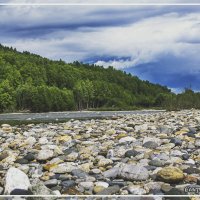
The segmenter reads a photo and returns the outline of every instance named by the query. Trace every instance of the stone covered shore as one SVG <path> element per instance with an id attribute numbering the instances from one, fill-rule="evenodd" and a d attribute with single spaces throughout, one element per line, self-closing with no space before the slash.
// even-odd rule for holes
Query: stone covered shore
<path id="1" fill-rule="evenodd" d="M 167 112 L 148 114 L 135 114 L 119 116 L 114 116 L 109 119 L 97 119 L 80 121 L 78 120 L 71 120 L 65 123 L 49 124 L 35 124 L 11 126 L 7 124 L 2 125 L 0 132 L 0 195 L 11 195 L 19 194 L 30 195 L 171 195 L 175 194 L 180 195 L 188 194 L 184 191 L 186 187 L 200 187 L 200 111 L 196 110 L 186 110 L 177 112 Z M 195 194 L 199 190 L 190 190 L 189 194 Z"/>

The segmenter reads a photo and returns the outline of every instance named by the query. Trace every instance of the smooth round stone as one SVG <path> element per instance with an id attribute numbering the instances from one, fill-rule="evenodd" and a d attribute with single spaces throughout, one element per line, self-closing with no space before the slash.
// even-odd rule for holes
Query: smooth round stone
<path id="1" fill-rule="evenodd" d="M 200 173 L 200 169 L 191 167 L 188 168 L 183 170 L 185 173 L 190 174 L 199 174 Z"/>
<path id="2" fill-rule="evenodd" d="M 181 182 L 184 178 L 184 176 L 183 171 L 178 168 L 174 167 L 164 167 L 164 168 L 158 171 L 157 174 L 157 179 L 158 179 L 165 182 L 170 183 L 176 183 Z"/>
<path id="3" fill-rule="evenodd" d="M 65 180 L 67 181 L 62 181 L 61 185 L 65 188 L 69 188 L 75 186 L 76 184 L 77 183 L 73 180 Z"/>
<path id="4" fill-rule="evenodd" d="M 130 157 L 128 158 L 134 157 L 138 154 L 140 153 L 134 150 L 129 150 L 125 152 L 125 157 Z"/>
<path id="5" fill-rule="evenodd" d="M 155 160 L 151 160 L 149 163 L 149 165 L 159 167 L 161 167 L 165 165 L 165 161 L 156 159 Z"/>
<path id="6" fill-rule="evenodd" d="M 44 185 L 50 188 L 56 186 L 58 184 L 58 180 L 56 179 L 51 179 L 46 181 L 45 180 Z"/>
<path id="7" fill-rule="evenodd" d="M 102 186 L 94 186 L 93 192 L 96 194 L 103 191 L 105 188 Z"/>
<path id="8" fill-rule="evenodd" d="M 88 174 L 82 170 L 80 169 L 73 169 L 75 170 L 71 170 L 73 171 L 71 172 L 73 176 L 75 176 L 79 178 L 84 178 L 88 177 Z"/>
<path id="9" fill-rule="evenodd" d="M 21 158 L 22 159 L 18 159 L 14 162 L 21 164 L 28 164 L 30 162 L 28 160 Z"/>
<path id="10" fill-rule="evenodd" d="M 53 157 L 54 153 L 52 150 L 40 150 L 37 156 L 37 160 L 38 160 L 42 161 L 47 160 Z"/>
<path id="11" fill-rule="evenodd" d="M 151 149 L 156 149 L 158 146 L 158 144 L 152 141 L 147 141 L 149 142 L 145 142 L 143 145 L 143 147 Z"/>
<path id="12" fill-rule="evenodd" d="M 97 186 L 101 186 L 105 188 L 106 188 L 110 185 L 106 182 L 95 182 L 96 187 Z"/>
<path id="13" fill-rule="evenodd" d="M 80 181 L 79 186 L 83 187 L 86 191 L 87 190 L 93 189 L 94 185 L 94 183 L 92 182 L 81 182 Z"/>
<path id="14" fill-rule="evenodd" d="M 183 154 L 182 157 L 183 160 L 188 160 L 190 157 L 190 155 L 188 154 Z"/>
<path id="15" fill-rule="evenodd" d="M 56 179 L 63 181 L 68 180 L 70 179 L 68 178 L 70 178 L 68 174 L 57 174 L 55 174 L 60 176 Z"/>
<path id="16" fill-rule="evenodd" d="M 35 160 L 35 155 L 31 153 L 28 153 L 28 154 L 24 156 L 24 160 L 25 159 L 29 161 L 31 161 Z"/>
<path id="17" fill-rule="evenodd" d="M 174 143 L 176 147 L 177 146 L 181 146 L 182 144 L 182 140 L 178 138 L 172 138 L 170 142 L 170 143 Z"/>
<path id="18" fill-rule="evenodd" d="M 113 185 L 115 186 L 111 186 L 96 194 L 99 195 L 109 195 L 118 194 L 119 190 L 120 192 L 120 187 L 117 185 Z"/>
<path id="19" fill-rule="evenodd" d="M 149 165 L 144 167 L 149 171 L 152 171 L 156 169 L 158 167 L 154 166 L 151 166 Z"/>
<path id="20" fill-rule="evenodd" d="M 100 174 L 101 172 L 101 170 L 97 169 L 92 169 L 90 172 L 90 174 Z"/>

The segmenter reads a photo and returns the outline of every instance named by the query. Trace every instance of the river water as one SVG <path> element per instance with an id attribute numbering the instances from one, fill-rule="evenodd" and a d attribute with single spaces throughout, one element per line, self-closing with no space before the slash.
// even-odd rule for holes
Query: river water
<path id="1" fill-rule="evenodd" d="M 109 117 L 122 115 L 133 114 L 148 114 L 160 112 L 164 112 L 164 110 L 142 110 L 138 111 L 83 111 L 63 112 L 58 112 L 38 113 L 12 113 L 0 114 L 0 119 L 1 123 L 3 121 L 56 121 L 74 119 L 100 118 Z"/>

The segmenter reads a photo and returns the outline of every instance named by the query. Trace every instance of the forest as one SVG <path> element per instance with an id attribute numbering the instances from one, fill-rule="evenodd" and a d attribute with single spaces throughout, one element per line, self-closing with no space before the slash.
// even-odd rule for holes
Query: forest
<path id="1" fill-rule="evenodd" d="M 57 111 L 80 110 L 130 110 L 146 108 L 167 109 L 172 110 L 194 108 L 200 108 L 200 93 L 194 93 L 191 89 L 187 89 L 181 94 L 174 94 L 166 86 L 162 86 L 158 84 L 153 84 L 148 81 L 142 81 L 137 77 L 122 71 L 115 69 L 111 66 L 107 68 L 100 66 L 85 64 L 76 61 L 72 63 L 65 63 L 63 60 L 55 61 L 27 52 L 19 52 L 14 48 L 6 47 L 0 44 L 0 112 L 14 112 L 18 111 L 23 112 L 40 112 Z"/>

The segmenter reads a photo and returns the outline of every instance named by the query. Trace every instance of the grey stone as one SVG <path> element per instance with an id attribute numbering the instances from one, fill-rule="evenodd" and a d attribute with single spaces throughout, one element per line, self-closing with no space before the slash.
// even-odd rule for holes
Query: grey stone
<path id="1" fill-rule="evenodd" d="M 31 192 L 35 195 L 53 195 L 54 193 L 49 189 L 45 186 L 43 182 L 37 179 L 36 178 L 33 182 L 31 187 L 30 188 Z"/>
<path id="2" fill-rule="evenodd" d="M 87 173 L 80 169 L 73 169 L 75 170 L 71 170 L 73 171 L 71 172 L 73 176 L 75 176 L 79 178 L 85 178 L 89 175 Z"/>
<path id="3" fill-rule="evenodd" d="M 125 152 L 125 157 L 130 157 L 128 158 L 133 157 L 134 157 L 138 154 L 140 153 L 134 150 L 129 150 Z"/>
<path id="4" fill-rule="evenodd" d="M 113 168 L 112 168 L 104 172 L 103 171 L 103 176 L 107 178 L 116 178 L 119 172 L 120 167 L 119 169 L 119 167 L 115 167 Z"/>
<path id="5" fill-rule="evenodd" d="M 35 155 L 31 153 L 28 153 L 28 154 L 24 156 L 24 160 L 25 159 L 29 161 L 31 161 L 35 160 Z"/>
<path id="6" fill-rule="evenodd" d="M 61 185 L 65 188 L 67 188 L 75 186 L 75 184 L 76 184 L 74 180 L 65 180 L 67 181 L 62 181 Z"/>
<path id="7" fill-rule="evenodd" d="M 149 165 L 159 167 L 161 167 L 165 165 L 165 161 L 157 159 L 153 160 L 152 159 L 149 163 Z"/>
<path id="8" fill-rule="evenodd" d="M 96 194 L 99 195 L 110 195 L 117 194 L 119 192 L 120 188 L 118 185 L 113 185 L 115 186 L 111 186 Z"/>
<path id="9" fill-rule="evenodd" d="M 156 149 L 158 146 L 158 144 L 152 141 L 147 141 L 149 142 L 145 142 L 143 145 L 143 147 L 151 149 Z"/>
<path id="10" fill-rule="evenodd" d="M 44 185 L 50 188 L 56 186 L 58 184 L 58 180 L 56 179 L 51 179 L 46 181 L 45 180 Z"/>
<path id="11" fill-rule="evenodd" d="M 182 144 L 182 140 L 178 138 L 172 138 L 170 142 L 175 144 L 175 146 L 181 146 Z"/>
<path id="12" fill-rule="evenodd" d="M 128 180 L 135 181 L 147 180 L 149 178 L 149 174 L 148 170 L 144 167 L 138 165 L 126 164 L 125 164 L 120 171 L 119 174 L 120 177 Z"/>
<path id="13" fill-rule="evenodd" d="M 53 153 L 54 154 L 52 150 L 40 150 L 37 156 L 37 160 L 39 160 L 44 161 L 42 160 L 47 160 L 53 157 Z"/>

